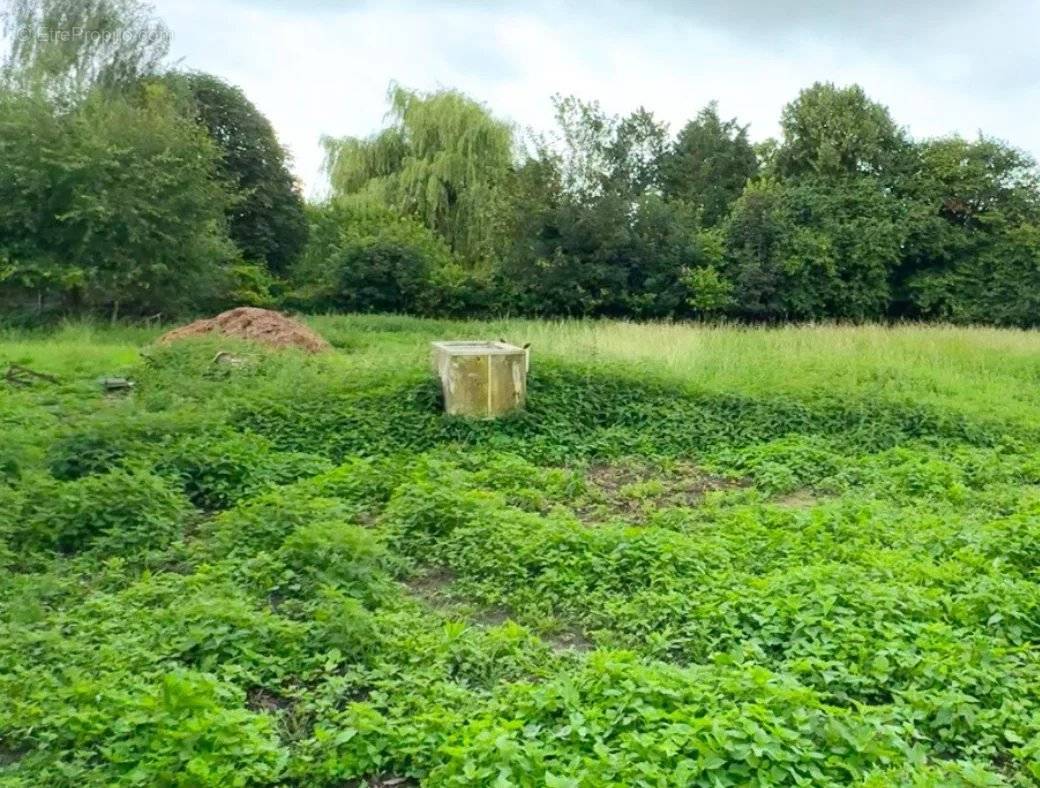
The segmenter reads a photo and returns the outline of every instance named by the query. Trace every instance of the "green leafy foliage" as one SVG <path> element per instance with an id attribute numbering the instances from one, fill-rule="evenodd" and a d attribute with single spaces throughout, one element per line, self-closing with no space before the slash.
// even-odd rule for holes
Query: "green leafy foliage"
<path id="1" fill-rule="evenodd" d="M 6 530 L 13 545 L 30 550 L 53 550 L 69 552 L 91 547 L 110 553 L 128 553 L 146 546 L 162 546 L 177 535 L 188 508 L 182 496 L 163 479 L 143 471 L 119 469 L 62 483 L 45 477 L 29 477 L 21 484 L 22 495 L 15 499 L 10 524 Z"/>
<path id="2" fill-rule="evenodd" d="M 99 0 L 83 3 L 60 0 L 12 0 L 4 16 L 6 51 L 0 69 L 0 168 L 3 209 L 0 213 L 0 303 L 37 322 L 62 313 L 106 312 L 112 317 L 169 314 L 215 309 L 229 302 L 272 305 L 272 283 L 265 271 L 284 275 L 305 244 L 307 228 L 302 202 L 269 123 L 237 89 L 210 75 L 163 71 L 171 35 L 149 5 L 135 0 Z"/>
<path id="3" fill-rule="evenodd" d="M 269 442 L 256 436 L 232 434 L 225 436 L 189 437 L 176 442 L 165 450 L 158 466 L 159 472 L 176 477 L 195 506 L 205 510 L 224 509 L 241 499 L 255 495 L 267 488 L 314 475 L 329 468 L 329 464 L 321 457 L 297 453 L 274 452 Z"/>
<path id="4" fill-rule="evenodd" d="M 869 99 L 859 85 L 840 88 L 831 83 L 814 83 L 783 109 L 781 120 L 784 139 L 776 154 L 775 166 L 782 175 L 796 177 L 813 176 L 838 177 L 854 175 L 884 176 L 894 174 L 901 163 L 901 156 L 907 152 L 907 143 L 904 133 L 891 118 L 887 108 Z"/>
<path id="5" fill-rule="evenodd" d="M 48 687 L 54 709 L 45 726 L 33 733 L 53 752 L 68 752 L 68 758 L 50 770 L 42 758 L 29 756 L 30 763 L 18 766 L 23 774 L 57 784 L 190 785 L 245 785 L 276 780 L 286 756 L 278 746 L 271 720 L 240 708 L 242 695 L 201 672 L 174 671 L 154 681 L 121 688 L 84 677 L 67 687 Z M 41 686 L 27 700 L 44 701 Z"/>
<path id="6" fill-rule="evenodd" d="M 388 93 L 390 127 L 369 138 L 324 139 L 329 177 L 335 196 L 360 195 L 416 219 L 435 232 L 462 258 L 476 263 L 489 255 L 499 191 L 511 164 L 512 130 L 507 124 L 493 117 L 485 107 L 452 89 L 423 94 L 393 84 Z"/>
<path id="7" fill-rule="evenodd" d="M 903 265 L 903 308 L 910 314 L 967 322 L 989 322 L 1006 325 L 1031 325 L 1035 311 L 1033 279 L 1036 269 L 1037 227 L 1040 211 L 1037 173 L 1034 160 L 1026 154 L 997 141 L 981 137 L 975 141 L 951 138 L 932 141 L 920 146 L 920 170 L 907 186 L 917 206 Z"/>
<path id="8" fill-rule="evenodd" d="M 244 259 L 261 264 L 274 274 L 285 274 L 302 251 L 306 241 L 308 227 L 303 202 L 288 167 L 288 156 L 278 142 L 270 123 L 239 89 L 210 74 L 192 73 L 172 75 L 166 79 L 177 90 L 182 84 L 189 95 L 196 120 L 206 131 L 220 152 L 219 172 L 223 180 L 231 184 L 236 198 L 228 210 L 228 232 Z"/>
<path id="9" fill-rule="evenodd" d="M 865 176 L 852 180 L 833 182 L 806 179 L 793 184 L 765 180 L 749 186 L 737 202 L 725 227 L 726 273 L 734 286 L 732 308 L 752 317 L 804 319 L 823 315 L 863 319 L 883 314 L 891 300 L 891 280 L 900 260 L 907 231 L 903 206 L 875 180 Z"/>
<path id="10" fill-rule="evenodd" d="M 49 93 L 62 103 L 73 102 L 93 89 L 113 94 L 157 73 L 169 50 L 170 34 L 165 24 L 155 17 L 152 7 L 134 0 L 95 0 L 85 3 L 74 0 L 13 0 L 7 3 L 4 24 L 7 48 L 0 73 L 5 85 L 21 91 Z"/>
<path id="11" fill-rule="evenodd" d="M 478 306 L 480 283 L 475 275 L 463 269 L 442 239 L 413 219 L 399 216 L 385 208 L 355 198 L 339 198 L 311 209 L 313 239 L 306 255 L 292 275 L 299 287 L 288 297 L 291 302 L 307 309 L 330 309 L 363 312 L 407 312 L 425 314 L 451 314 L 472 311 Z"/>
<path id="12" fill-rule="evenodd" d="M 214 376 L 205 341 L 155 351 L 141 370 L 139 398 L 83 417 L 0 490 L 0 506 L 18 516 L 2 533 L 0 558 L 10 570 L 0 587 L 0 680 L 6 780 L 20 782 L 153 783 L 176 771 L 187 783 L 327 784 L 394 776 L 442 786 L 508 781 L 517 785 L 1027 784 L 1040 728 L 1037 574 L 1040 463 L 1033 432 L 1018 424 L 986 422 L 909 402 L 715 393 L 599 362 L 583 367 L 541 361 L 533 371 L 528 412 L 499 422 L 470 423 L 442 417 L 418 361 L 389 370 L 361 361 L 330 378 L 330 361 L 266 355 L 252 372 Z M 345 335 L 345 346 L 387 352 L 398 334 Z"/>
<path id="13" fill-rule="evenodd" d="M 225 232 L 223 213 L 229 197 L 213 173 L 218 153 L 203 131 L 182 115 L 174 97 L 162 85 L 146 83 L 130 96 L 89 95 L 71 111 L 61 110 L 39 97 L 0 91 L 3 121 L 0 150 L 0 225 L 4 239 L 0 253 L 0 285 L 13 297 L 32 293 L 43 302 L 56 298 L 69 309 L 106 309 L 112 314 L 170 312 L 202 298 L 219 299 L 226 288 L 226 269 L 236 256 Z"/>
<path id="14" fill-rule="evenodd" d="M 334 587 L 348 595 L 360 598 L 379 596 L 381 583 L 385 580 L 389 559 L 383 545 L 367 530 L 359 526 L 332 521 L 314 523 L 296 530 L 284 541 L 280 550 L 280 558 L 297 576 L 304 585 L 313 588 L 327 585 Z"/>
<path id="15" fill-rule="evenodd" d="M 394 87 L 392 125 L 371 139 L 330 141 L 330 169 L 337 195 L 389 209 L 399 220 L 420 217 L 459 253 L 456 237 L 476 221 L 467 211 L 453 216 L 453 204 L 464 205 L 473 178 L 487 191 L 480 221 L 484 265 L 466 272 L 449 265 L 430 266 L 431 256 L 392 239 L 340 246 L 314 245 L 308 256 L 349 272 L 339 280 L 340 298 L 299 300 L 312 306 L 447 315 L 521 312 L 534 315 L 658 317 L 731 317 L 759 321 L 925 317 L 968 323 L 1034 325 L 1038 311 L 1034 302 L 1040 181 L 1031 156 L 985 136 L 971 143 L 957 138 L 915 141 L 860 87 L 818 83 L 802 91 L 781 113 L 782 138 L 754 147 L 737 119 L 723 121 L 711 103 L 670 139 L 667 129 L 643 108 L 622 116 L 609 115 L 595 102 L 556 96 L 556 128 L 514 144 L 515 167 L 502 169 L 500 152 L 484 150 L 496 136 L 487 131 L 463 153 L 447 149 L 443 131 L 454 123 L 462 140 L 477 132 L 473 105 L 452 90 L 421 97 Z M 313 293 L 319 278 L 300 270 L 298 293 Z"/>
<path id="16" fill-rule="evenodd" d="M 1040 560 L 1040 420 L 1029 406 L 994 392 L 1018 390 L 1036 375 L 1034 340 L 1019 332 L 856 328 L 761 331 L 656 327 L 654 335 L 711 345 L 689 366 L 610 363 L 605 336 L 647 344 L 644 326 L 503 324 L 541 334 L 547 351 L 534 357 L 527 410 L 497 421 L 471 422 L 442 415 L 424 343 L 462 326 L 397 317 L 320 318 L 339 349 L 315 356 L 251 348 L 251 363 L 232 370 L 213 365 L 214 340 L 187 341 L 137 354 L 125 329 L 10 335 L 0 353 L 60 376 L 59 384 L 15 388 L 0 403 L 1 426 L 15 437 L 17 468 L 0 486 L 0 714 L 0 782 L 12 785 L 208 784 L 333 785 L 396 780 L 442 785 L 1030 785 L 1040 741 Z M 96 376 L 114 366 L 139 384 L 118 401 L 98 392 Z M 551 339 L 561 334 L 599 352 L 550 353 Z M 815 381 L 780 384 L 795 369 Z M 934 352 L 953 336 L 961 350 Z"/>
<path id="17" fill-rule="evenodd" d="M 667 196 L 691 202 L 700 209 L 702 222 L 710 227 L 718 224 L 727 214 L 731 205 L 741 193 L 747 181 L 756 175 L 759 165 L 758 159 L 748 138 L 747 127 L 739 125 L 735 119 L 724 121 L 719 117 L 716 103 L 711 103 L 701 111 L 679 131 L 671 149 L 662 162 L 663 190 Z"/>

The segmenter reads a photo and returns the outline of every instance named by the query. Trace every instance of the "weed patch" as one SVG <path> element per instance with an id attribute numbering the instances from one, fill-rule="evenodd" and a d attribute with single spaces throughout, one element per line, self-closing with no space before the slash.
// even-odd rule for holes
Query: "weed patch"
<path id="1" fill-rule="evenodd" d="M 18 344 L 18 362 L 59 375 L 61 385 L 19 387 L 0 403 L 0 529 L 0 785 L 39 785 L 182 784 L 330 785 L 1028 785 L 1040 778 L 1040 492 L 1036 425 L 1022 405 L 971 415 L 975 394 L 934 396 L 934 369 L 891 397 L 891 368 L 861 375 L 861 390 L 758 386 L 736 373 L 624 366 L 608 352 L 581 364 L 560 351 L 534 360 L 527 411 L 497 422 L 464 422 L 441 414 L 421 349 L 426 324 L 408 319 L 322 318 L 322 332 L 351 353 L 264 353 L 238 370 L 215 364 L 209 339 L 152 349 L 143 362 L 127 351 L 34 349 L 33 340 Z M 91 380 L 116 371 L 139 381 L 128 396 L 107 402 Z"/>

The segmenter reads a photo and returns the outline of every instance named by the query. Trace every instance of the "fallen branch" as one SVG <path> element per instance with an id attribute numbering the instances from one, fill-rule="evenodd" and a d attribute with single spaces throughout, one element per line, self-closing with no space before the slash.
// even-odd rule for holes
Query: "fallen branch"
<path id="1" fill-rule="evenodd" d="M 4 378 L 9 384 L 26 386 L 30 385 L 33 379 L 42 380 L 54 384 L 60 383 L 59 378 L 53 375 L 36 371 L 24 366 L 17 364 L 10 364 L 5 374 Z"/>

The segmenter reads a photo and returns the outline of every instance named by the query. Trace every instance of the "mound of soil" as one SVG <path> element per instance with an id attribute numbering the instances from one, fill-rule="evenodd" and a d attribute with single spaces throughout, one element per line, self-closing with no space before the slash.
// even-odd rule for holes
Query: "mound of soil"
<path id="1" fill-rule="evenodd" d="M 330 349 L 330 345 L 323 337 L 302 324 L 276 311 L 250 307 L 239 307 L 222 313 L 212 318 L 202 319 L 170 331 L 160 337 L 157 342 L 164 344 L 190 337 L 212 334 L 220 334 L 235 338 L 247 340 L 277 348 L 296 347 L 315 353 Z"/>

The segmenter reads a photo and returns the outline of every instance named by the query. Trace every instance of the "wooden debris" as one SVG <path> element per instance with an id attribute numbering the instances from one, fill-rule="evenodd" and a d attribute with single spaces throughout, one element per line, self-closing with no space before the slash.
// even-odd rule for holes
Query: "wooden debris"
<path id="1" fill-rule="evenodd" d="M 59 377 L 45 373 L 38 372 L 24 366 L 11 363 L 5 374 L 4 379 L 12 385 L 27 386 L 31 385 L 35 381 L 42 381 L 54 384 L 60 383 Z"/>

